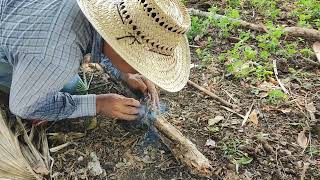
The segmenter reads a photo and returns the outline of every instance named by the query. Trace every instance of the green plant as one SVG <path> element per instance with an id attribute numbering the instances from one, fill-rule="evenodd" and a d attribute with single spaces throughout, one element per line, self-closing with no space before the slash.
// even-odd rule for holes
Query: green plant
<path id="1" fill-rule="evenodd" d="M 312 51 L 310 48 L 304 48 L 300 50 L 300 52 L 303 56 L 308 58 L 312 56 L 313 55 L 314 55 L 313 49 Z"/>
<path id="2" fill-rule="evenodd" d="M 258 12 L 259 12 L 266 17 L 271 18 L 273 20 L 275 20 L 278 16 L 280 12 L 280 10 L 281 9 L 277 8 L 278 0 L 271 0 L 273 1 L 267 0 L 251 0 L 247 2 L 254 8 L 258 10 Z"/>
<path id="3" fill-rule="evenodd" d="M 267 23 L 268 32 L 262 35 L 257 36 L 256 39 L 259 43 L 259 45 L 258 46 L 264 50 L 273 53 L 277 52 L 281 44 L 280 38 L 284 35 L 283 27 L 279 26 L 274 26 L 272 22 L 268 22 L 270 23 Z"/>
<path id="4" fill-rule="evenodd" d="M 93 78 L 93 73 L 90 77 L 89 81 L 87 80 L 87 76 L 85 72 L 83 72 L 83 80 L 81 79 L 78 84 L 76 90 L 77 94 L 87 94 L 90 88 L 91 83 Z"/>
<path id="5" fill-rule="evenodd" d="M 201 38 L 202 37 L 206 34 L 208 29 L 209 23 L 209 22 L 208 18 L 200 18 L 196 16 L 192 16 L 191 19 L 191 28 L 188 33 L 187 36 L 189 40 L 190 41 L 195 40 L 193 39 L 197 36 Z"/>
<path id="6" fill-rule="evenodd" d="M 275 104 L 277 104 L 284 101 L 288 98 L 288 96 L 280 90 L 272 90 L 268 92 L 268 97 L 267 99 L 268 103 Z"/>
<path id="7" fill-rule="evenodd" d="M 213 42 L 213 41 L 212 37 L 209 36 L 207 40 L 207 44 L 205 48 L 197 48 L 196 50 L 196 54 L 198 58 L 202 63 L 204 65 L 206 65 L 212 63 L 213 59 L 214 59 L 212 55 L 211 54 L 211 49 Z"/>
<path id="8" fill-rule="evenodd" d="M 224 155 L 230 158 L 230 159 L 234 159 L 234 163 L 241 165 L 245 165 L 250 164 L 253 160 L 253 158 L 248 155 L 249 154 L 243 152 L 240 150 L 241 146 L 243 146 L 247 144 L 243 141 L 236 139 L 229 141 L 225 141 L 223 140 L 219 142 L 217 147 L 221 149 L 223 151 Z"/>
<path id="9" fill-rule="evenodd" d="M 232 30 L 239 26 L 239 22 L 230 21 L 230 19 L 236 19 L 240 18 L 240 14 L 239 10 L 231 8 L 228 8 L 226 11 L 225 16 L 217 20 L 212 18 L 209 18 L 209 21 L 212 26 L 215 27 L 219 28 L 220 31 L 218 35 L 222 37 L 229 37 Z M 218 10 L 217 9 L 216 7 L 212 7 L 210 10 L 210 12 L 214 13 Z"/>
<path id="10" fill-rule="evenodd" d="M 273 71 L 271 71 L 271 64 L 266 64 L 264 65 L 260 65 L 255 68 L 255 72 L 254 73 L 257 79 L 257 80 L 262 81 L 268 80 L 266 79 L 271 76 L 272 74 L 273 76 Z"/>
<path id="11" fill-rule="evenodd" d="M 311 156 L 320 156 L 320 149 L 313 146 L 311 146 L 311 147 L 306 149 L 306 153 Z"/>
<path id="12" fill-rule="evenodd" d="M 296 7 L 291 14 L 293 16 L 298 18 L 298 25 L 301 26 L 306 27 L 310 27 L 319 28 L 320 6 L 320 4 L 318 0 L 299 0 L 295 2 Z"/>

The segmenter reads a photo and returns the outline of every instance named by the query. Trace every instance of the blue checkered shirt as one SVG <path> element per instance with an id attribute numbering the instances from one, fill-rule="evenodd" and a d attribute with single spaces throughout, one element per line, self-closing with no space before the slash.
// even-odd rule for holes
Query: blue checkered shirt
<path id="1" fill-rule="evenodd" d="M 101 50 L 101 38 L 93 28 L 84 16 L 78 6 L 76 0 L 0 0 L 0 61 L 8 63 L 12 65 L 13 69 L 12 81 L 10 95 L 10 110 L 15 114 L 26 119 L 42 119 L 51 121 L 86 116 L 92 116 L 96 115 L 96 95 L 73 95 L 61 92 L 60 91 L 67 82 L 78 73 L 79 66 L 84 55 L 91 52 L 95 58 L 100 60 Z"/>

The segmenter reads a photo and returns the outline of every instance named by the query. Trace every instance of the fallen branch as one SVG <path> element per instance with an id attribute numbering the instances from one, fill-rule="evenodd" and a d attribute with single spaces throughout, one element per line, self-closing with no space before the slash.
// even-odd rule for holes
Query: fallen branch
<path id="1" fill-rule="evenodd" d="M 226 16 L 221 15 L 212 13 L 210 12 L 206 12 L 190 8 L 188 12 L 192 15 L 203 17 L 211 17 L 217 20 L 224 18 L 228 19 L 230 22 L 234 22 L 239 23 L 242 27 L 253 30 L 263 32 L 267 32 L 267 28 L 263 25 L 259 25 L 252 23 L 247 22 L 240 19 L 236 19 L 230 18 Z M 285 26 L 284 31 L 289 37 L 300 37 L 313 40 L 313 41 L 316 40 L 320 41 L 320 31 L 313 29 L 304 28 L 298 27 L 286 27 Z"/>
<path id="2" fill-rule="evenodd" d="M 235 109 L 239 107 L 238 106 L 230 103 L 226 101 L 210 91 L 198 85 L 190 80 L 188 82 L 189 86 L 190 85 L 207 94 L 208 95 L 221 103 L 226 106 L 231 107 Z"/>
<path id="3" fill-rule="evenodd" d="M 165 119 L 162 116 L 157 117 L 154 125 L 158 131 L 160 136 L 162 140 L 172 152 L 176 158 L 176 159 L 180 161 L 188 167 L 192 173 L 198 175 L 207 177 L 212 175 L 212 171 L 213 169 L 211 165 L 209 160 L 198 150 L 195 144 L 194 144 L 187 138 L 177 129 L 172 125 Z"/>

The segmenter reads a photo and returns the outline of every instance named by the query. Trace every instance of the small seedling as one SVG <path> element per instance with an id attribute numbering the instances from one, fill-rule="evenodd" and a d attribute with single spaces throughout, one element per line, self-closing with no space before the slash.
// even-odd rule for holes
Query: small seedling
<path id="1" fill-rule="evenodd" d="M 273 104 L 279 104 L 281 102 L 285 101 L 288 97 L 287 95 L 280 90 L 272 90 L 268 92 L 268 100 L 267 98 L 268 103 Z"/>

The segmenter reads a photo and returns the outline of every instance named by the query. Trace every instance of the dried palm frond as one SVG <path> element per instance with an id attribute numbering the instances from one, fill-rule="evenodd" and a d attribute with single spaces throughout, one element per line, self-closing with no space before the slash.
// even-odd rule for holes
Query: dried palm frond
<path id="1" fill-rule="evenodd" d="M 0 108 L 0 179 L 38 179 L 38 177 L 34 172 L 28 162 L 23 155 L 20 148 L 19 141 L 17 135 L 14 134 L 8 126 L 4 114 L 4 113 Z"/>
<path id="2" fill-rule="evenodd" d="M 49 151 L 47 139 L 45 131 L 43 127 L 36 127 L 32 126 L 30 132 L 26 130 L 25 126 L 22 122 L 20 118 L 14 119 L 10 119 L 11 124 L 8 124 L 9 121 L 6 119 L 5 114 L 0 107 L 0 179 L 42 179 L 44 175 L 48 175 L 51 168 L 50 163 L 52 163 L 52 160 L 49 154 Z"/>

